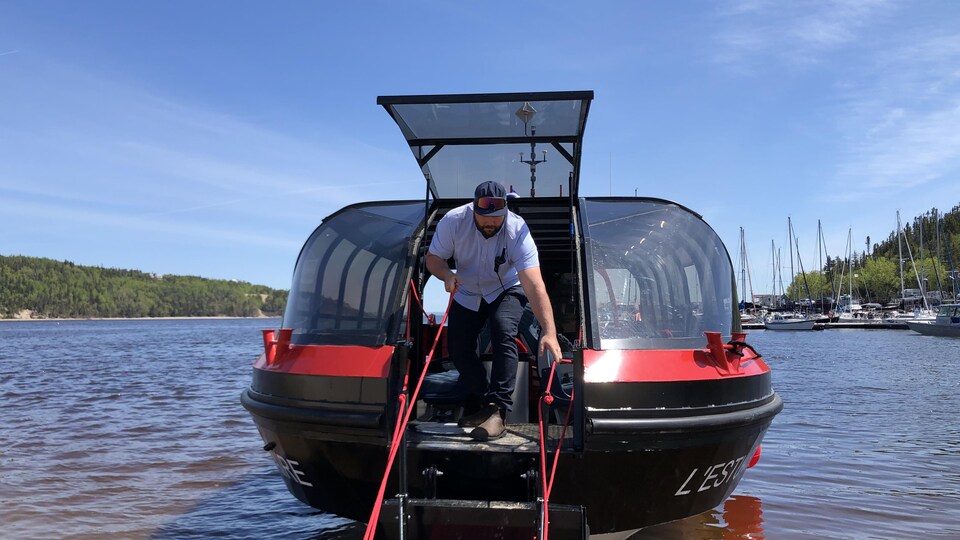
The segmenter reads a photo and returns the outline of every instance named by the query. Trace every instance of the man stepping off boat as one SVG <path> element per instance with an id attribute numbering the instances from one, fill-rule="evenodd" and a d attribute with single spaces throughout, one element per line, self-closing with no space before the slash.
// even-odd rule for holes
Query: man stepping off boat
<path id="1" fill-rule="evenodd" d="M 523 219 L 508 209 L 505 188 L 497 182 L 487 181 L 477 186 L 473 201 L 449 211 L 438 223 L 426 257 L 426 266 L 431 274 L 442 280 L 448 293 L 455 293 L 449 315 L 448 338 L 450 354 L 459 373 L 460 386 L 467 392 L 463 416 L 458 423 L 461 427 L 474 427 L 469 436 L 479 441 L 499 438 L 505 431 L 505 414 L 513 409 L 512 399 L 518 366 L 516 338 L 521 317 L 528 300 L 541 328 L 538 354 L 551 353 L 555 359 L 561 357 L 551 305 L 541 274 L 537 248 Z M 489 326 L 493 355 L 490 379 L 479 359 L 478 341 L 485 322 Z M 456 272 L 452 271 L 446 261 L 452 257 L 455 261 Z"/>

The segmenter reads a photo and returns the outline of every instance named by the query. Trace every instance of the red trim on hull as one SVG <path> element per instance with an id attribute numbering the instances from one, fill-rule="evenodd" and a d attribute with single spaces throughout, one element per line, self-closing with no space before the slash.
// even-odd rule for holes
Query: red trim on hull
<path id="1" fill-rule="evenodd" d="M 765 363 L 748 349 L 744 350 L 744 355 L 737 365 L 738 372 L 732 373 L 724 366 L 718 366 L 714 359 L 714 353 L 708 350 L 593 350 L 583 350 L 584 379 L 586 383 L 629 382 L 657 382 L 711 380 L 758 375 L 770 371 Z M 727 353 L 728 358 L 734 353 Z"/>
<path id="2" fill-rule="evenodd" d="M 268 360 L 267 354 L 261 354 L 254 365 L 255 369 L 294 374 L 312 375 L 366 377 L 385 378 L 389 376 L 391 360 L 395 346 L 383 346 L 375 348 L 358 346 L 307 345 L 303 346 L 289 345 L 287 350 Z"/>

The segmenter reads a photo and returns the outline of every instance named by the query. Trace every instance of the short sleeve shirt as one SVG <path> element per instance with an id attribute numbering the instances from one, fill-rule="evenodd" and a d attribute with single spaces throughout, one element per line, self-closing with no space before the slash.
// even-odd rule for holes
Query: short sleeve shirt
<path id="1" fill-rule="evenodd" d="M 456 271 L 461 283 L 454 298 L 459 304 L 474 311 L 479 310 L 481 298 L 491 304 L 503 291 L 520 284 L 518 271 L 539 266 L 538 252 L 527 225 L 520 216 L 508 211 L 502 229 L 491 238 L 485 238 L 475 225 L 471 202 L 447 212 L 438 224 L 429 248 L 430 253 L 443 259 L 455 258 Z M 505 261 L 499 268 L 499 272 L 494 271 L 495 259 L 503 253 Z"/>

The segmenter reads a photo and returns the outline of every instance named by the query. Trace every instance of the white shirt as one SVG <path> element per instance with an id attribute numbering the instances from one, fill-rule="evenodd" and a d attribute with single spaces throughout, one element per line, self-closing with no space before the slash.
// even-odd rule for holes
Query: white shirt
<path id="1" fill-rule="evenodd" d="M 491 238 L 485 238 L 477 228 L 473 217 L 472 202 L 448 211 L 438 224 L 429 248 L 430 253 L 445 260 L 453 257 L 456 262 L 456 272 L 460 279 L 460 285 L 454 297 L 459 304 L 474 311 L 479 309 L 481 297 L 491 304 L 503 291 L 520 284 L 518 271 L 539 266 L 538 252 L 527 225 L 520 216 L 508 211 L 500 231 Z M 505 262 L 499 266 L 499 276 L 494 272 L 495 260 L 501 253 L 505 253 Z"/>

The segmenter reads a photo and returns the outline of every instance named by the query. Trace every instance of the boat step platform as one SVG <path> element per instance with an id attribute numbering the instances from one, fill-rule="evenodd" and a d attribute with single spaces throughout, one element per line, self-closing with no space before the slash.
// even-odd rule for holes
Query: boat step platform
<path id="1" fill-rule="evenodd" d="M 500 438 L 480 443 L 468 436 L 472 428 L 462 428 L 453 423 L 421 422 L 411 422 L 407 434 L 407 443 L 409 447 L 421 450 L 470 451 L 485 450 L 508 453 L 522 453 L 539 454 L 539 428 L 537 424 L 529 423 L 507 424 L 505 433 Z M 556 443 L 563 431 L 560 425 L 549 425 L 547 429 L 548 449 L 556 449 Z M 573 447 L 573 427 L 567 427 L 563 448 Z"/>
<path id="2" fill-rule="evenodd" d="M 399 499 L 393 498 L 384 501 L 380 514 L 376 538 L 388 540 L 400 539 L 423 540 L 429 539 L 458 540 L 487 540 L 492 538 L 507 540 L 529 540 L 539 535 L 538 526 L 538 504 L 533 502 L 479 501 L 444 499 L 407 499 L 405 505 L 405 529 L 401 535 L 399 519 Z M 590 534 L 583 507 L 569 505 L 549 504 L 549 538 L 556 540 L 587 540 Z"/>

